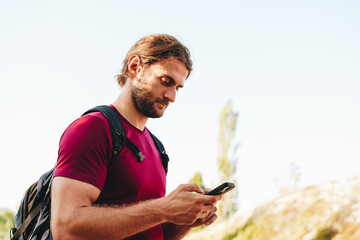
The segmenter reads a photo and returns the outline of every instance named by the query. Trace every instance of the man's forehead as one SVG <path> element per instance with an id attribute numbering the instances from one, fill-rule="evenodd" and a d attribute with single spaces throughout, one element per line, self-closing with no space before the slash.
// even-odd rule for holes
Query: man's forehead
<path id="1" fill-rule="evenodd" d="M 176 82 L 179 82 L 183 83 L 187 77 L 188 75 L 188 71 L 184 63 L 177 59 L 177 58 L 172 57 L 165 60 L 160 61 L 153 64 L 149 67 L 156 71 L 157 74 L 160 74 L 169 77 L 173 78 Z"/>

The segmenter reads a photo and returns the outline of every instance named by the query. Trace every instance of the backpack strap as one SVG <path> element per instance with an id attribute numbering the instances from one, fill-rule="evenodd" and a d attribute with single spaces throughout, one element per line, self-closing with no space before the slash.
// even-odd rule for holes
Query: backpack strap
<path id="1" fill-rule="evenodd" d="M 131 141 L 127 138 L 125 132 L 124 132 L 122 127 L 121 122 L 115 110 L 112 108 L 106 105 L 102 105 L 95 107 L 85 112 L 82 116 L 92 112 L 100 112 L 104 115 L 107 120 L 109 124 L 112 139 L 113 145 L 113 153 L 110 162 L 114 161 L 119 153 L 122 151 L 124 144 L 128 147 L 131 152 L 137 157 L 137 162 L 141 162 L 145 157 L 141 152 L 139 148 Z"/>
<path id="2" fill-rule="evenodd" d="M 114 160 L 115 160 L 118 154 L 122 151 L 123 147 L 123 141 L 122 137 L 123 135 L 123 131 L 121 123 L 117 116 L 115 111 L 110 107 L 105 105 L 102 105 L 95 107 L 85 112 L 82 116 L 94 112 L 101 112 L 107 120 L 109 124 L 111 135 L 113 145 L 113 149 L 112 156 L 111 156 L 109 164 Z"/>
<path id="3" fill-rule="evenodd" d="M 150 134 L 153 139 L 154 142 L 156 147 L 159 152 L 161 156 L 162 162 L 163 167 L 165 171 L 166 176 L 168 171 L 168 166 L 169 158 L 167 154 L 163 145 L 159 139 L 149 131 Z"/>
<path id="4" fill-rule="evenodd" d="M 31 211 L 29 214 L 18 229 L 14 228 L 10 229 L 10 238 L 11 240 L 15 240 L 19 239 L 26 230 L 29 224 L 33 221 L 35 217 L 37 217 L 43 207 L 50 203 L 50 196 L 48 196 L 33 209 Z"/>
<path id="5" fill-rule="evenodd" d="M 89 110 L 85 112 L 82 116 L 92 112 L 101 112 L 105 117 L 108 120 L 112 138 L 113 146 L 113 153 L 110 162 L 116 159 L 117 155 L 121 152 L 125 144 L 133 154 L 137 157 L 137 162 L 141 162 L 145 157 L 140 150 L 132 141 L 128 139 L 123 129 L 119 118 L 115 110 L 109 106 L 105 105 L 100 105 Z M 155 145 L 161 156 L 163 168 L 167 175 L 169 158 L 167 154 L 163 145 L 159 139 L 149 131 L 150 134 L 153 140 Z"/>

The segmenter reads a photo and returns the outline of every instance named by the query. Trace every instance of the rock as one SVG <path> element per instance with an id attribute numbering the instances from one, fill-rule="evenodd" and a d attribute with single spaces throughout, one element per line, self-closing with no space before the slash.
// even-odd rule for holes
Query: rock
<path id="1" fill-rule="evenodd" d="M 225 221 L 217 223 L 196 232 L 190 234 L 184 239 L 191 240 L 203 239 L 212 240 L 219 240 L 223 239 L 230 240 L 290 240 L 294 239 L 309 240 L 351 240 L 360 239 L 360 178 L 358 177 L 342 181 L 333 182 L 317 186 L 310 186 L 295 192 L 288 193 L 258 207 L 247 214 L 240 216 L 235 216 Z"/>

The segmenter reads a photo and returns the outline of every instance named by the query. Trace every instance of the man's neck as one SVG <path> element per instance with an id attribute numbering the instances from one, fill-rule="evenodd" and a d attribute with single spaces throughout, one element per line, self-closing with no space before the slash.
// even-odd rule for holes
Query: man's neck
<path id="1" fill-rule="evenodd" d="M 113 104 L 113 105 L 122 116 L 130 123 L 135 127 L 141 131 L 144 131 L 146 123 L 148 119 L 149 118 L 143 115 L 136 109 L 134 104 L 131 98 L 130 92 L 128 91 L 124 91 L 122 90 L 119 96 Z"/>

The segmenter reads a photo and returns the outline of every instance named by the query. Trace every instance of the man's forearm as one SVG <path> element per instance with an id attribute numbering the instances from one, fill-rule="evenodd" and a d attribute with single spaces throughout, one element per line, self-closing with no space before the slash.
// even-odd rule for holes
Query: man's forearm
<path id="1" fill-rule="evenodd" d="M 72 214 L 71 219 L 62 219 L 65 221 L 57 221 L 57 224 L 52 222 L 52 232 L 55 240 L 68 239 L 80 240 L 81 239 L 96 239 L 122 239 L 144 231 L 166 221 L 163 215 L 157 210 L 160 209 L 159 203 L 159 199 L 143 202 L 135 205 L 120 207 L 108 207 L 88 206 L 79 208 Z"/>
<path id="2" fill-rule="evenodd" d="M 178 239 L 185 235 L 191 228 L 185 225 L 197 226 L 205 223 L 202 220 L 213 214 L 216 208 L 215 203 L 221 198 L 217 196 L 211 196 L 200 194 L 195 194 L 192 192 L 203 193 L 197 184 L 183 184 L 165 197 L 147 201 L 128 206 L 120 207 L 101 207 L 93 205 L 100 192 L 96 187 L 77 181 L 57 177 L 53 181 L 51 212 L 51 230 L 55 240 L 70 239 L 74 240 L 93 239 L 122 239 L 144 231 L 158 225 L 167 222 L 175 224 L 170 226 L 172 230 L 168 231 L 170 237 Z"/>

